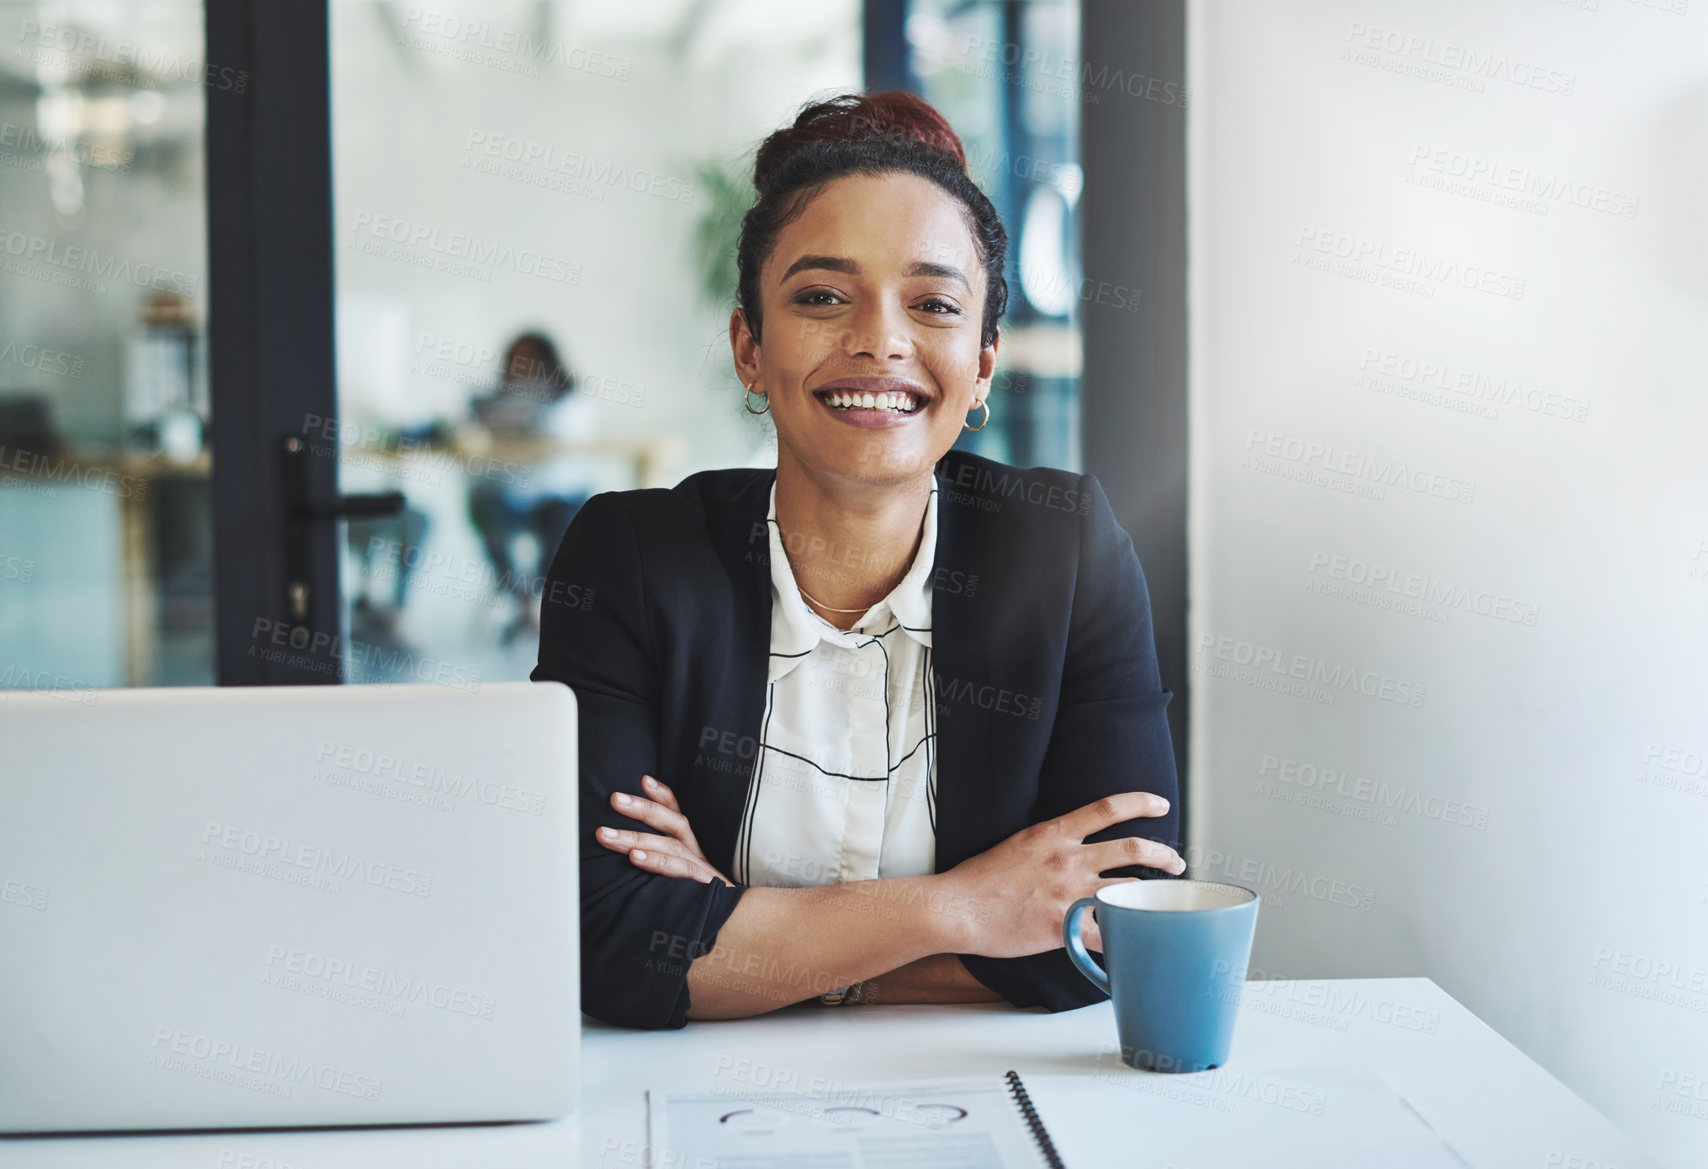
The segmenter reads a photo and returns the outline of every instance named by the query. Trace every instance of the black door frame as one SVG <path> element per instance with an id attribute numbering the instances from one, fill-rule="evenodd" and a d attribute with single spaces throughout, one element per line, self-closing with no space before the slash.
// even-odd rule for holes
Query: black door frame
<path id="1" fill-rule="evenodd" d="M 1188 356 L 1186 8 L 1184 0 L 1083 1 L 1081 15 L 1082 78 L 1120 79 L 1081 104 L 1081 160 L 1087 160 L 1081 214 L 1082 254 L 1087 278 L 1139 288 L 1142 306 L 1135 314 L 1089 300 L 1083 302 L 1084 357 L 1081 390 L 1084 465 L 1104 486 L 1117 517 L 1132 537 L 1149 586 L 1161 679 L 1175 694 L 1167 709 L 1181 794 L 1181 839 L 1187 837 L 1191 679 L 1188 637 Z"/>
<path id="2" fill-rule="evenodd" d="M 265 0 L 208 0 L 205 19 L 207 60 L 247 75 L 244 91 L 210 89 L 207 101 L 207 193 L 209 248 L 209 364 L 212 429 L 217 682 L 222 685 L 334 683 L 342 680 L 336 524 L 310 521 L 312 501 L 332 501 L 337 489 L 329 27 L 327 0 L 306 5 Z"/>

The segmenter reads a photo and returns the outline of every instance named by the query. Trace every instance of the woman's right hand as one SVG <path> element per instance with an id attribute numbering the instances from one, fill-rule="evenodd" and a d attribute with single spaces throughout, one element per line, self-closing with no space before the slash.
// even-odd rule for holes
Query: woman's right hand
<path id="1" fill-rule="evenodd" d="M 972 906 L 972 940 L 965 952 L 994 957 L 1016 957 L 1061 948 L 1065 912 L 1078 898 L 1090 896 L 1103 887 L 1140 878 L 1101 878 L 1102 871 L 1138 864 L 1179 876 L 1186 864 L 1172 847 L 1143 838 L 1127 837 L 1087 844 L 1084 838 L 1125 820 L 1166 815 L 1169 801 L 1151 793 L 1127 792 L 1110 795 L 1059 817 L 1032 825 L 941 875 L 947 892 L 960 904 Z M 1101 949 L 1093 921 L 1084 917 L 1088 947 Z"/>

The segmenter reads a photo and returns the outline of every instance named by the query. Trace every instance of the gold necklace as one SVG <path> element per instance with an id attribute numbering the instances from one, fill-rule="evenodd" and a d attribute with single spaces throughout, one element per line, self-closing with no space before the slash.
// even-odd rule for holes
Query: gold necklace
<path id="1" fill-rule="evenodd" d="M 827 611 L 844 614 L 853 613 L 863 613 L 869 610 L 872 605 L 849 609 L 829 606 L 813 597 L 803 588 L 799 585 L 797 580 L 797 591 L 808 601 L 818 607 Z M 923 532 L 923 518 L 921 524 L 921 532 Z M 777 529 L 781 534 L 781 528 L 779 524 Z M 793 575 L 792 564 L 791 565 L 791 575 Z M 785 542 L 785 556 L 787 554 Z"/>
<path id="2" fill-rule="evenodd" d="M 797 589 L 806 600 L 819 607 L 828 611 L 839 613 L 862 613 L 868 611 L 872 606 L 868 605 L 863 607 L 850 609 L 831 607 L 811 596 L 797 582 Z"/>

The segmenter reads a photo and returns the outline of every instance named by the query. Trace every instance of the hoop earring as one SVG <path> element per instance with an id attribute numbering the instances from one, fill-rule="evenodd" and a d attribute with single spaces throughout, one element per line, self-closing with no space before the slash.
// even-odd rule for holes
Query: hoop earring
<path id="1" fill-rule="evenodd" d="M 990 410 L 987 400 L 982 399 L 976 404 L 984 409 L 984 416 L 979 426 L 975 427 L 971 426 L 967 426 L 964 421 L 963 428 L 968 431 L 973 432 L 981 430 L 987 425 L 990 419 Z"/>
<path id="2" fill-rule="evenodd" d="M 745 386 L 744 406 L 750 414 L 757 415 L 763 415 L 769 412 L 769 402 L 768 395 L 762 393 L 758 395 L 765 401 L 765 409 L 754 410 L 751 405 L 751 396 L 753 396 L 753 391 L 750 386 Z"/>

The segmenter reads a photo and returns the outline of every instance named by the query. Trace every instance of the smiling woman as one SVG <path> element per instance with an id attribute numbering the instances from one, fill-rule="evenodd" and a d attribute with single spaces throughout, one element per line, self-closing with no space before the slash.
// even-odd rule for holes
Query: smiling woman
<path id="1" fill-rule="evenodd" d="M 778 435 L 777 469 L 700 472 L 671 489 L 603 493 L 585 503 L 558 549 L 545 590 L 537 680 L 571 685 L 580 707 L 583 1010 L 604 1020 L 640 1027 L 681 1027 L 687 1018 L 734 1018 L 794 1003 L 1005 1001 L 1065 1010 L 1102 998 L 1069 964 L 1060 937 L 1066 908 L 1108 883 L 1184 871 L 1174 848 L 1176 779 L 1142 568 L 1095 478 L 1047 468 L 1013 468 L 951 449 L 957 434 L 987 421 L 1006 297 L 1006 230 L 967 172 L 959 137 L 923 99 L 895 91 L 812 103 L 757 151 L 755 204 L 743 221 L 730 341 L 750 412 L 769 414 Z"/>

